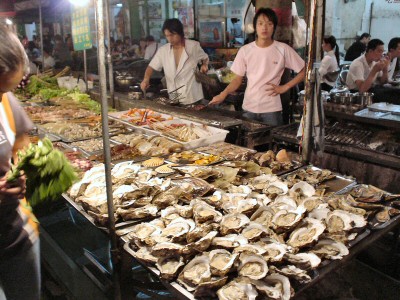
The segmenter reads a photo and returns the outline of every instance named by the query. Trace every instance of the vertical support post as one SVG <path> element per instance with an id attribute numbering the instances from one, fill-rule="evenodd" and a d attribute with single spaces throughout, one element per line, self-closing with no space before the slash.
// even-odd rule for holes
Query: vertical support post
<path id="1" fill-rule="evenodd" d="M 42 71 L 44 71 L 44 60 L 43 43 L 43 30 L 42 11 L 41 0 L 38 0 L 39 16 L 39 21 L 40 39 L 41 56 L 42 60 Z"/>
<path id="2" fill-rule="evenodd" d="M 103 0 L 95 0 L 98 32 L 97 39 L 98 37 L 98 65 L 100 81 L 101 112 L 102 120 L 102 127 L 104 151 L 104 158 L 106 186 L 106 192 L 107 198 L 109 235 L 111 242 L 111 258 L 113 266 L 114 299 L 121 299 L 120 287 L 119 260 L 119 254 L 116 235 L 112 189 L 111 166 L 110 140 L 109 137 L 108 112 L 107 90 L 106 81 L 105 51 L 104 36 L 104 14 L 103 10 L 104 6 Z"/>
<path id="3" fill-rule="evenodd" d="M 109 77 L 108 75 L 109 83 L 109 87 L 111 104 L 113 108 L 115 108 L 114 89 L 114 82 L 113 69 L 111 52 L 110 45 L 110 16 L 109 9 L 110 5 L 109 4 L 109 0 L 104 0 L 105 4 L 105 26 L 106 38 L 108 42 L 107 61 L 108 69 Z"/>
<path id="4" fill-rule="evenodd" d="M 87 56 L 86 49 L 84 49 L 83 52 L 84 68 L 84 79 L 86 87 L 86 92 L 88 92 L 88 86 L 87 69 Z"/>

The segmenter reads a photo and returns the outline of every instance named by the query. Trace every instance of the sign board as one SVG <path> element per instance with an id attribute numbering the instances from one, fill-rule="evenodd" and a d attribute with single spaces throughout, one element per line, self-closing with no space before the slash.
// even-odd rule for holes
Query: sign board
<path id="1" fill-rule="evenodd" d="M 74 50 L 81 50 L 88 49 L 92 48 L 92 43 L 90 26 L 89 15 L 89 9 L 86 7 L 73 7 L 72 5 L 71 20 L 72 36 L 73 40 Z"/>
<path id="2" fill-rule="evenodd" d="M 203 47 L 222 47 L 223 45 L 223 26 L 222 22 L 214 21 L 207 21 L 203 22 L 200 22 L 199 27 L 200 36 L 199 37 L 200 42 Z"/>

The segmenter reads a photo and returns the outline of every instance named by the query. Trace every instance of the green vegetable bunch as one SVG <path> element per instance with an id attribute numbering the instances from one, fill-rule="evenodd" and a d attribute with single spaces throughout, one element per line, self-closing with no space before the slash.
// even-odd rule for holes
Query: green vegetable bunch
<path id="1" fill-rule="evenodd" d="M 35 144 L 32 144 L 25 150 L 18 152 L 18 164 L 13 166 L 7 180 L 9 182 L 16 180 L 21 174 L 23 170 L 27 177 L 26 190 L 26 197 L 32 206 L 45 202 L 55 200 L 72 185 L 77 178 L 75 171 L 63 153 L 53 147 L 52 143 L 47 137 Z"/>

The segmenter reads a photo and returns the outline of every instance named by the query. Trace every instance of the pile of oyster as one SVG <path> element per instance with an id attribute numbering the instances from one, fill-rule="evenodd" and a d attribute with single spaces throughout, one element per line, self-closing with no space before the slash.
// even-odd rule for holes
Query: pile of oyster
<path id="1" fill-rule="evenodd" d="M 349 253 L 347 243 L 355 238 L 367 224 L 365 211 L 346 204 L 342 196 L 333 196 L 321 197 L 316 195 L 314 187 L 305 182 L 298 182 L 291 188 L 277 176 L 264 174 L 253 178 L 245 185 L 236 186 L 232 185 L 226 189 L 194 196 L 190 201 L 182 195 L 175 195 L 175 202 L 160 211 L 160 216 L 149 222 L 143 222 L 134 226 L 128 236 L 134 257 L 159 269 L 160 277 L 166 280 L 175 280 L 196 297 L 216 297 L 223 299 L 255 299 L 258 295 L 274 299 L 288 299 L 292 297 L 296 287 L 312 280 L 313 270 L 324 260 L 340 259 Z"/>

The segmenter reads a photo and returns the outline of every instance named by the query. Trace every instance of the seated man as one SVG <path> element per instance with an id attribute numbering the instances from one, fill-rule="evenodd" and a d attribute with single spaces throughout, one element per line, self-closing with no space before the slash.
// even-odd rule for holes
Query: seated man
<path id="1" fill-rule="evenodd" d="M 390 40 L 388 46 L 388 55 L 390 60 L 390 64 L 388 72 L 388 77 L 389 81 L 390 81 L 394 80 L 396 76 L 399 72 L 399 62 L 400 60 L 398 59 L 400 56 L 400 37 L 395 37 Z"/>
<path id="2" fill-rule="evenodd" d="M 388 80 L 388 73 L 389 61 L 388 57 L 383 56 L 384 50 L 384 43 L 378 39 L 372 39 L 367 46 L 366 53 L 355 60 L 351 63 L 349 71 L 347 75 L 346 82 L 347 85 L 350 90 L 355 90 L 361 92 L 368 92 L 375 83 L 385 84 Z"/>
<path id="3" fill-rule="evenodd" d="M 358 40 L 351 45 L 347 51 L 345 57 L 345 61 L 352 61 L 359 57 L 366 51 L 366 47 L 371 38 L 371 35 L 367 33 L 363 33 Z"/>

